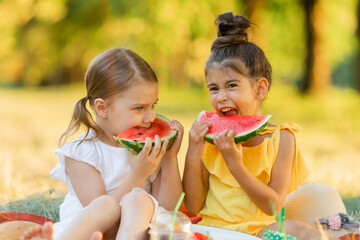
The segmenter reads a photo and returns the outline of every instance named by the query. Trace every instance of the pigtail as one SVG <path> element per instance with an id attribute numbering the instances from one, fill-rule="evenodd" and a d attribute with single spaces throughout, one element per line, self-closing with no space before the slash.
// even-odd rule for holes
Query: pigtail
<path id="1" fill-rule="evenodd" d="M 66 141 L 66 140 L 77 132 L 81 126 L 84 126 L 86 130 L 86 133 L 84 137 L 79 144 L 81 143 L 85 140 L 89 133 L 90 129 L 94 129 L 95 131 L 95 136 L 97 132 L 98 133 L 103 131 L 96 125 L 96 124 L 91 114 L 88 109 L 87 110 L 86 104 L 88 100 L 91 102 L 91 98 L 90 100 L 88 96 L 85 97 L 80 99 L 75 105 L 73 114 L 70 122 L 68 127 L 65 131 L 61 136 L 59 142 L 60 145 L 63 145 Z"/>

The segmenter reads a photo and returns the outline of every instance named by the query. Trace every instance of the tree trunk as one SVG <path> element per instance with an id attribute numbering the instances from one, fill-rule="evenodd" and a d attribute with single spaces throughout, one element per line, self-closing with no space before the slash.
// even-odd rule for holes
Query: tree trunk
<path id="1" fill-rule="evenodd" d="M 305 13 L 305 24 L 307 35 L 307 51 L 305 75 L 300 90 L 304 93 L 320 94 L 326 91 L 331 84 L 331 70 L 326 48 L 326 26 L 327 26 L 325 14 L 323 8 L 324 0 L 302 0 Z"/>
<path id="2" fill-rule="evenodd" d="M 360 0 L 358 0 L 357 15 L 357 36 L 358 44 L 357 61 L 357 66 L 359 66 L 360 66 Z M 358 67 L 357 68 L 357 72 L 355 82 L 355 86 L 356 90 L 360 93 L 360 68 Z"/>
<path id="3" fill-rule="evenodd" d="M 266 30 L 268 29 L 267 22 L 265 18 L 266 16 L 266 5 L 268 0 L 244 0 L 247 15 L 252 22 L 253 24 L 251 29 L 251 33 L 248 39 L 258 45 L 265 53 L 268 47 L 268 35 Z"/>

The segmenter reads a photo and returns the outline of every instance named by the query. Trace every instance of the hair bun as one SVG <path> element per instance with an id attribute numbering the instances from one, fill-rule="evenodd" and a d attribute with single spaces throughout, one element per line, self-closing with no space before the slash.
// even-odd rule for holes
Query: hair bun
<path id="1" fill-rule="evenodd" d="M 233 43 L 246 42 L 248 41 L 247 29 L 251 26 L 251 22 L 249 19 L 244 16 L 238 15 L 233 16 L 233 12 L 227 12 L 222 14 L 221 14 L 216 18 L 215 23 L 217 24 L 218 28 L 218 37 L 228 37 L 227 39 L 233 42 Z"/>

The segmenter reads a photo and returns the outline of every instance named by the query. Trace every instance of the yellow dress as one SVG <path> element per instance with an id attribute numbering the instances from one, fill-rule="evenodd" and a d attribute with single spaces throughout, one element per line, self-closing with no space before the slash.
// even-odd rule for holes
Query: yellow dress
<path id="1" fill-rule="evenodd" d="M 255 235 L 264 227 L 276 221 L 274 216 L 268 216 L 254 204 L 230 173 L 220 152 L 215 145 L 206 144 L 202 160 L 205 166 L 210 173 L 209 180 L 209 188 L 204 206 L 200 213 L 203 218 L 199 224 L 225 228 L 250 234 Z M 261 144 L 253 147 L 243 147 L 243 161 L 248 170 L 262 182 L 267 185 L 270 181 L 271 173 L 278 151 L 280 138 L 280 129 L 287 129 L 293 133 L 297 133 L 301 128 L 292 122 L 285 122 L 279 126 L 273 127 L 266 127 L 259 135 L 273 133 L 271 137 L 265 138 Z M 310 172 L 307 164 L 299 151 L 298 143 L 295 140 L 295 153 L 292 171 L 291 184 L 290 182 L 289 193 L 298 188 L 299 184 L 308 176 Z"/>

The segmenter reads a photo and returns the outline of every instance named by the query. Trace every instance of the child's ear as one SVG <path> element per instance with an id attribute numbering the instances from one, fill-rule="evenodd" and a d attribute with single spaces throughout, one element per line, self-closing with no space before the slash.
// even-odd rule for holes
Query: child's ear
<path id="1" fill-rule="evenodd" d="M 260 100 L 260 101 L 264 99 L 266 96 L 268 92 L 268 82 L 266 78 L 261 78 L 261 79 L 257 81 L 256 86 L 256 99 Z"/>
<path id="2" fill-rule="evenodd" d="M 96 98 L 94 101 L 94 108 L 96 113 L 100 116 L 104 118 L 108 117 L 107 116 L 107 112 L 106 103 L 102 98 Z"/>

